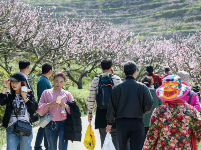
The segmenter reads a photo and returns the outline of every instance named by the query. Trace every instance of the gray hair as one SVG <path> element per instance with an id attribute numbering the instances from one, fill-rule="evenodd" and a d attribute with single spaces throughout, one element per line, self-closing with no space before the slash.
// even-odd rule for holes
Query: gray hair
<path id="1" fill-rule="evenodd" d="M 189 79 L 190 81 L 190 76 L 188 72 L 183 71 L 179 71 L 177 74 L 181 79 L 181 81 L 185 82 L 190 85 Z"/>

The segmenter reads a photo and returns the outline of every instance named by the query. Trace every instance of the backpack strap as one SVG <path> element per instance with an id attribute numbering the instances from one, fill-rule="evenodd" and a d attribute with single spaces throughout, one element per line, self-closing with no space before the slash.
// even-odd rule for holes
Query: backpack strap
<path id="1" fill-rule="evenodd" d="M 97 77 L 99 78 L 98 89 L 99 90 L 100 85 L 101 81 L 102 75 L 98 75 Z M 99 91 L 97 91 L 97 92 L 98 92 Z"/>
<path id="2" fill-rule="evenodd" d="M 189 105 L 191 102 L 191 100 L 193 92 L 190 90 L 190 96 L 188 102 Z"/>

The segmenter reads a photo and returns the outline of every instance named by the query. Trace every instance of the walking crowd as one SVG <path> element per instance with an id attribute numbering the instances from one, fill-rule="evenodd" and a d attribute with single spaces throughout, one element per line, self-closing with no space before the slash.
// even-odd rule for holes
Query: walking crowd
<path id="1" fill-rule="evenodd" d="M 101 148 L 103 147 L 107 132 L 111 134 L 113 144 L 116 150 L 197 150 L 197 145 L 201 140 L 201 120 L 199 112 L 200 110 L 200 86 L 193 86 L 193 90 L 191 90 L 190 81 L 190 75 L 184 71 L 180 71 L 176 74 L 172 74 L 169 67 L 164 68 L 165 73 L 163 77 L 154 73 L 154 68 L 150 65 L 146 67 L 147 75 L 142 78 L 141 82 L 135 81 L 138 74 L 136 63 L 132 61 L 126 62 L 123 67 L 123 71 L 126 76 L 123 82 L 120 77 L 114 74 L 112 67 L 112 60 L 105 59 L 101 61 L 101 67 L 102 73 L 94 78 L 91 84 L 88 101 L 88 106 L 89 112 L 87 121 L 91 122 L 93 118 L 93 110 L 96 109 L 95 118 L 95 129 L 99 130 L 101 142 Z M 30 69 L 30 62 L 22 59 L 19 63 L 20 72 L 12 74 L 11 79 L 4 79 L 3 91 L 0 94 L 0 105 L 6 105 L 6 108 L 3 120 L 3 125 L 6 129 L 7 137 L 7 150 L 30 150 L 33 137 L 32 124 L 40 119 L 38 132 L 36 138 L 34 150 L 42 150 L 42 141 L 44 138 L 44 146 L 46 150 L 67 150 L 68 144 L 68 140 L 75 141 L 81 141 L 82 124 L 80 111 L 70 92 L 66 91 L 63 87 L 67 78 L 64 73 L 60 72 L 55 73 L 53 77 L 53 86 L 49 80 L 53 73 L 53 69 L 51 63 L 44 63 L 42 66 L 42 74 L 37 83 L 37 102 L 34 96 L 34 93 L 27 76 Z"/>

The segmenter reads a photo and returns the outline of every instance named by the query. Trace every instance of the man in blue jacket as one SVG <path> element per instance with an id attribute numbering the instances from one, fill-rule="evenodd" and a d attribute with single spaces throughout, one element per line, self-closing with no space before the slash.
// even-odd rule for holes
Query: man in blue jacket
<path id="1" fill-rule="evenodd" d="M 149 113 L 151 110 L 153 103 L 153 99 L 146 85 L 136 81 L 135 79 L 137 76 L 137 68 L 136 64 L 132 61 L 130 61 L 124 64 L 124 72 L 126 76 L 125 80 L 121 83 L 115 86 L 112 90 L 108 108 L 107 111 L 107 122 L 106 132 L 110 132 L 112 124 L 116 121 L 116 126 L 117 138 L 119 146 L 119 150 L 124 150 L 128 149 L 129 139 L 130 139 L 131 146 L 131 150 L 142 150 L 144 139 L 145 133 L 144 129 L 143 120 L 144 114 Z"/>
<path id="2" fill-rule="evenodd" d="M 37 91 L 38 103 L 40 100 L 40 98 L 44 90 L 49 89 L 53 88 L 52 87 L 51 82 L 50 84 L 49 78 L 52 74 L 53 72 L 52 65 L 48 63 L 44 63 L 42 66 L 42 74 L 39 79 L 37 85 Z M 47 139 L 45 133 L 45 128 L 41 128 L 41 126 L 38 130 L 38 132 L 36 138 L 35 145 L 34 149 L 37 150 L 42 150 L 42 147 L 41 144 L 44 136 L 44 145 L 46 150 L 48 150 L 48 144 Z"/>

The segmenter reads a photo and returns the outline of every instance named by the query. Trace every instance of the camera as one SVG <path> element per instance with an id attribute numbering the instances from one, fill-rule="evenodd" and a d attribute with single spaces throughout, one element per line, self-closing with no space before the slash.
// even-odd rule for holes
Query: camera
<path id="1" fill-rule="evenodd" d="M 197 92 L 197 94 L 200 98 L 200 87 L 198 86 L 193 86 L 193 90 L 196 94 Z"/>

